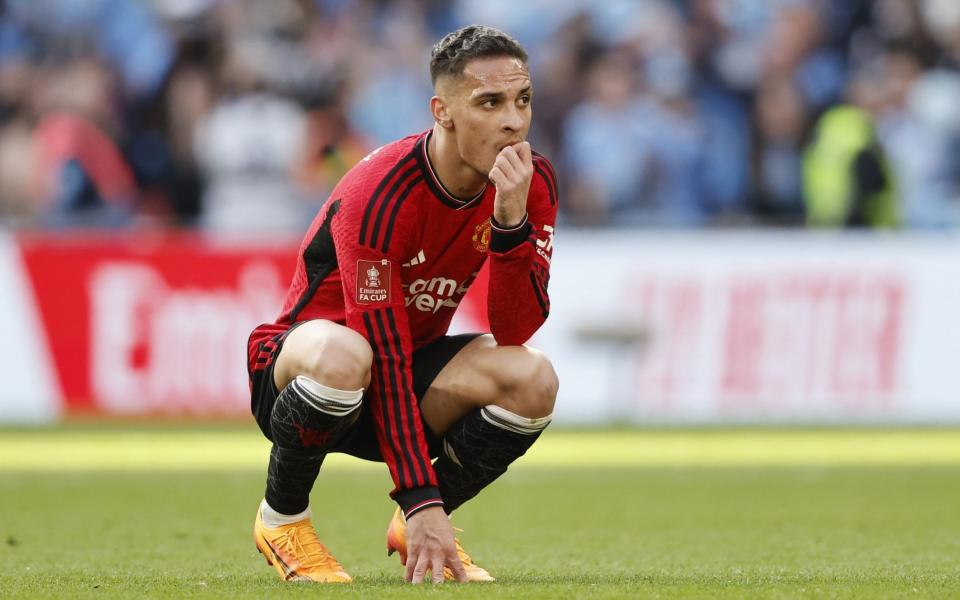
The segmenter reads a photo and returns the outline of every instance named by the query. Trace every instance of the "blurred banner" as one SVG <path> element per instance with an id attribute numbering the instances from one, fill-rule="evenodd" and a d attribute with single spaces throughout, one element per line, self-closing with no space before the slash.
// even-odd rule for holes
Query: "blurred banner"
<path id="1" fill-rule="evenodd" d="M 551 355 L 561 379 L 557 421 L 572 423 L 836 423 L 841 424 L 960 423 L 960 238 L 767 233 L 625 234 L 571 234 L 559 238 L 550 286 L 553 314 L 532 342 Z M 0 349 L 0 422 L 48 421 L 75 414 L 243 417 L 248 411 L 245 343 L 252 326 L 275 319 L 293 269 L 297 242 L 255 243 L 188 234 L 0 235 L 0 327 L 6 342 Z M 483 289 L 474 287 L 461 306 L 453 328 L 459 331 L 484 329 Z"/>
<path id="2" fill-rule="evenodd" d="M 253 325 L 274 319 L 293 270 L 296 242 L 255 247 L 184 234 L 139 235 L 129 231 L 116 235 L 20 236 L 18 246 L 31 288 L 33 307 L 41 316 L 42 329 L 31 334 L 41 340 L 55 369 L 62 407 L 69 413 L 209 415 L 240 414 L 248 405 L 245 368 L 245 340 Z"/>
<path id="3" fill-rule="evenodd" d="M 960 423 L 960 242 L 958 237 L 751 232 L 737 233 L 650 234 L 558 236 L 550 293 L 554 312 L 537 341 L 553 358 L 561 377 L 560 413 L 575 422 L 621 420 L 639 423 Z"/>

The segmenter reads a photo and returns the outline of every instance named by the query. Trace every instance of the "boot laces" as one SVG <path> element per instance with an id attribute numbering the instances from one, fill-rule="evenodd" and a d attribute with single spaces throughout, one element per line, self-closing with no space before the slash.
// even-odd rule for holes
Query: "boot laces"
<path id="1" fill-rule="evenodd" d="M 276 541 L 285 552 L 297 557 L 301 567 L 306 568 L 322 568 L 342 570 L 342 566 L 332 555 L 329 550 L 319 539 L 314 528 L 308 522 L 288 527 L 281 538 Z"/>
<path id="2" fill-rule="evenodd" d="M 473 566 L 474 564 L 470 556 L 465 551 L 459 538 L 455 537 L 454 539 L 458 556 L 461 562 L 465 566 Z M 453 527 L 454 531 L 458 533 L 463 533 L 463 530 L 457 527 Z"/>

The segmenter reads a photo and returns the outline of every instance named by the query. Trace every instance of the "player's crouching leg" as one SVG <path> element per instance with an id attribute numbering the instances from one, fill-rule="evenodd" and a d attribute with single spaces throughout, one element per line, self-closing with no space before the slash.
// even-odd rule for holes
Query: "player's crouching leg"
<path id="1" fill-rule="evenodd" d="M 278 395 L 271 414 L 270 426 L 273 443 L 269 462 L 266 495 L 255 520 L 254 537 L 258 547 L 284 580 L 303 579 L 326 582 L 350 582 L 351 578 L 320 541 L 310 521 L 309 495 L 326 453 L 356 421 L 360 413 L 363 394 L 362 384 L 369 377 L 370 359 L 369 347 L 353 345 L 349 335 L 319 336 L 313 341 L 305 330 L 287 350 L 284 367 L 287 372 L 298 373 Z"/>
<path id="2" fill-rule="evenodd" d="M 558 378 L 550 362 L 542 352 L 526 348 L 509 347 L 497 351 L 496 368 L 489 371 L 496 394 L 494 402 L 473 410 L 449 427 L 443 436 L 443 451 L 434 465 L 446 511 L 451 512 L 478 493 L 505 472 L 510 464 L 526 452 L 550 423 L 559 386 Z M 459 541 L 455 539 L 458 556 L 470 581 L 495 581 L 489 573 L 474 562 Z M 405 551 L 405 528 L 398 510 L 388 529 L 388 550 L 400 549 L 402 558 Z M 451 581 L 454 575 L 445 567 L 444 578 Z"/>
<path id="3" fill-rule="evenodd" d="M 372 352 L 364 339 L 353 331 L 330 323 L 311 323 L 303 325 L 291 333 L 282 350 L 277 365 L 278 381 L 289 381 L 278 396 L 273 408 L 270 421 L 273 445 L 268 476 L 266 499 L 269 505 L 282 514 L 295 514 L 306 509 L 309 495 L 324 455 L 353 424 L 359 416 L 364 384 L 368 381 L 372 360 Z"/>
<path id="4" fill-rule="evenodd" d="M 446 509 L 450 512 L 474 496 L 507 470 L 508 466 L 530 448 L 551 421 L 559 385 L 558 378 L 548 358 L 542 352 L 525 348 L 523 353 L 518 355 L 515 347 L 505 352 L 503 363 L 494 376 L 499 397 L 495 402 L 475 410 L 451 426 L 443 436 L 443 451 L 435 466 Z"/>

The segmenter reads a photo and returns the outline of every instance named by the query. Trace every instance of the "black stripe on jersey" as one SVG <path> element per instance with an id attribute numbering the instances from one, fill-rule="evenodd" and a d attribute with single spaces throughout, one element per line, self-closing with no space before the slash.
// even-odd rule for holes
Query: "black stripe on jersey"
<path id="1" fill-rule="evenodd" d="M 383 242 L 381 246 L 381 252 L 388 253 L 389 246 L 397 217 L 399 213 L 401 206 L 413 188 L 424 180 L 419 176 L 411 181 L 396 200 L 390 215 L 385 232 Z M 375 233 L 374 239 L 377 238 Z"/>
<path id="2" fill-rule="evenodd" d="M 394 414 L 395 407 L 390 401 L 388 385 L 391 379 L 392 371 L 388 360 L 375 361 L 377 378 L 377 395 L 380 400 L 379 411 L 383 429 L 381 433 L 382 439 L 385 443 L 383 449 L 385 460 L 389 455 L 391 471 L 395 471 L 398 488 L 406 487 L 408 481 L 413 480 L 412 466 L 408 458 L 402 461 L 400 457 L 403 447 L 397 448 L 397 440 L 401 439 L 400 418 Z M 381 338 L 382 333 L 378 333 L 378 329 L 373 323 L 376 312 L 364 313 L 364 319 L 370 333 L 370 338 L 375 348 L 386 348 L 386 341 Z M 379 331 L 384 331 L 380 326 Z"/>
<path id="3" fill-rule="evenodd" d="M 543 291 L 546 292 L 549 282 L 550 276 L 548 268 L 539 263 L 533 263 L 532 267 L 532 271 L 540 284 Z"/>
<path id="4" fill-rule="evenodd" d="M 308 282 L 308 288 L 302 295 L 291 312 L 289 318 L 290 322 L 296 322 L 298 314 L 304 309 L 311 300 L 321 284 L 326 278 L 338 265 L 335 247 L 331 232 L 331 224 L 340 207 L 341 199 L 337 199 L 333 202 L 328 210 L 325 221 L 319 227 L 311 240 L 304 250 L 303 255 L 304 267 Z"/>
<path id="5" fill-rule="evenodd" d="M 371 375 L 376 377 L 376 384 L 378 387 L 381 400 L 380 406 L 381 416 L 384 426 L 384 437 L 387 437 L 386 432 L 386 428 L 397 425 L 394 421 L 389 418 L 387 407 L 383 394 L 386 384 L 386 379 L 383 374 L 383 370 L 385 366 L 381 363 L 371 370 Z M 370 313 L 364 312 L 362 316 L 367 333 L 367 338 L 372 346 L 378 346 L 383 343 L 378 341 L 378 337 L 370 317 Z M 400 477 L 400 465 L 392 448 L 388 445 L 384 450 L 384 458 L 397 468 L 398 480 Z"/>
<path id="6" fill-rule="evenodd" d="M 535 171 L 541 175 L 547 185 L 549 200 L 551 205 L 556 205 L 557 199 L 557 194 L 552 179 L 541 165 L 539 161 L 534 162 Z"/>
<path id="7" fill-rule="evenodd" d="M 380 237 L 380 226 L 383 225 L 383 218 L 387 213 L 387 207 L 391 204 L 402 202 L 406 195 L 410 193 L 410 189 L 419 181 L 424 178 L 418 173 L 419 169 L 418 165 L 413 165 L 400 176 L 390 189 L 383 197 L 380 203 L 380 210 L 377 211 L 377 219 L 373 226 L 373 233 L 370 237 L 369 244 L 371 248 L 377 248 L 377 241 Z M 403 190 L 398 196 L 397 191 L 404 182 L 407 182 L 407 186 Z M 390 229 L 388 228 L 385 237 L 389 237 Z M 383 251 L 387 252 L 385 242 Z M 412 179 L 409 175 L 413 175 Z"/>
<path id="8" fill-rule="evenodd" d="M 394 420 L 392 424 L 398 427 L 398 434 L 394 440 L 399 446 L 406 460 L 405 465 L 398 465 L 398 474 L 402 473 L 400 466 L 405 467 L 407 478 L 400 477 L 398 488 L 403 489 L 422 487 L 416 483 L 413 474 L 414 458 L 409 446 L 405 441 L 402 429 L 403 422 L 401 421 L 402 409 L 399 389 L 403 382 L 398 382 L 399 376 L 398 372 L 402 367 L 402 355 L 396 355 L 393 347 L 389 344 L 383 317 L 384 310 L 377 310 L 374 314 L 382 346 L 381 351 L 387 354 L 387 370 L 389 374 L 390 389 L 393 402 L 394 414 Z M 387 404 L 383 398 L 382 402 L 384 410 Z"/>
<path id="9" fill-rule="evenodd" d="M 535 161 L 542 165 L 550 176 L 554 185 L 555 190 L 559 193 L 559 189 L 557 177 L 554 168 L 548 159 L 543 155 L 535 151 L 532 152 Z"/>
<path id="10" fill-rule="evenodd" d="M 381 401 L 380 409 L 384 430 L 384 437 L 392 442 L 401 439 L 401 433 L 399 419 L 394 412 L 398 403 L 398 396 L 395 392 L 392 397 L 393 404 L 389 403 L 390 398 L 387 392 L 388 382 L 393 383 L 394 390 L 396 386 L 389 360 L 380 360 L 379 369 L 380 383 L 379 396 Z M 384 352 L 389 350 L 385 337 L 385 330 L 379 317 L 379 310 L 371 313 L 364 313 L 364 319 L 370 329 L 372 345 Z M 386 444 L 394 458 L 399 488 L 407 487 L 409 481 L 413 479 L 412 472 L 412 463 L 409 455 L 406 461 L 397 460 L 396 450 L 391 443 Z M 377 327 L 372 322 L 370 314 L 377 320 Z M 402 443 L 400 450 L 404 450 Z"/>
<path id="11" fill-rule="evenodd" d="M 399 373 L 404 377 L 403 390 L 407 409 L 406 413 L 408 429 L 410 433 L 410 439 L 417 445 L 415 413 L 413 409 L 417 404 L 417 400 L 412 394 L 413 383 L 407 379 L 407 370 L 403 368 L 406 364 L 403 358 L 402 343 L 399 335 L 393 310 L 387 310 L 387 317 L 396 347 L 396 352 L 403 362 L 400 363 Z M 413 451 L 424 479 L 416 487 L 428 486 L 430 478 L 428 467 L 429 461 L 422 456 L 417 447 Z"/>
<path id="12" fill-rule="evenodd" d="M 543 293 L 535 275 L 531 272 L 529 276 L 537 301 L 540 306 L 543 318 L 547 318 L 549 314 L 549 304 L 545 299 Z"/>
<path id="13" fill-rule="evenodd" d="M 406 165 L 415 158 L 418 148 L 416 147 L 405 156 L 396 164 L 392 168 L 380 181 L 369 200 L 361 223 L 359 244 L 365 245 L 369 222 L 377 199 L 391 179 Z M 369 245 L 373 245 L 372 241 Z"/>
<path id="14" fill-rule="evenodd" d="M 405 171 L 398 177 L 390 188 L 376 203 L 379 207 L 377 211 L 377 215 L 373 225 L 372 232 L 367 241 L 367 245 L 372 248 L 375 248 L 380 234 L 380 230 L 387 208 L 395 199 L 398 190 L 412 175 L 415 179 L 420 176 L 416 173 L 420 170 L 417 164 L 413 164 L 410 168 Z"/>

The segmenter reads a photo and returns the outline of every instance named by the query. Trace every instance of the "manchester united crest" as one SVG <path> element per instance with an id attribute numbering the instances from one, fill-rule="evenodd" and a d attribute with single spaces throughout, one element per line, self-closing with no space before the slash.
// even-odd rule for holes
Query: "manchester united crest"
<path id="1" fill-rule="evenodd" d="M 489 244 L 491 232 L 491 221 L 489 218 L 484 221 L 476 225 L 472 239 L 473 247 L 479 252 L 486 253 L 489 247 Z"/>

